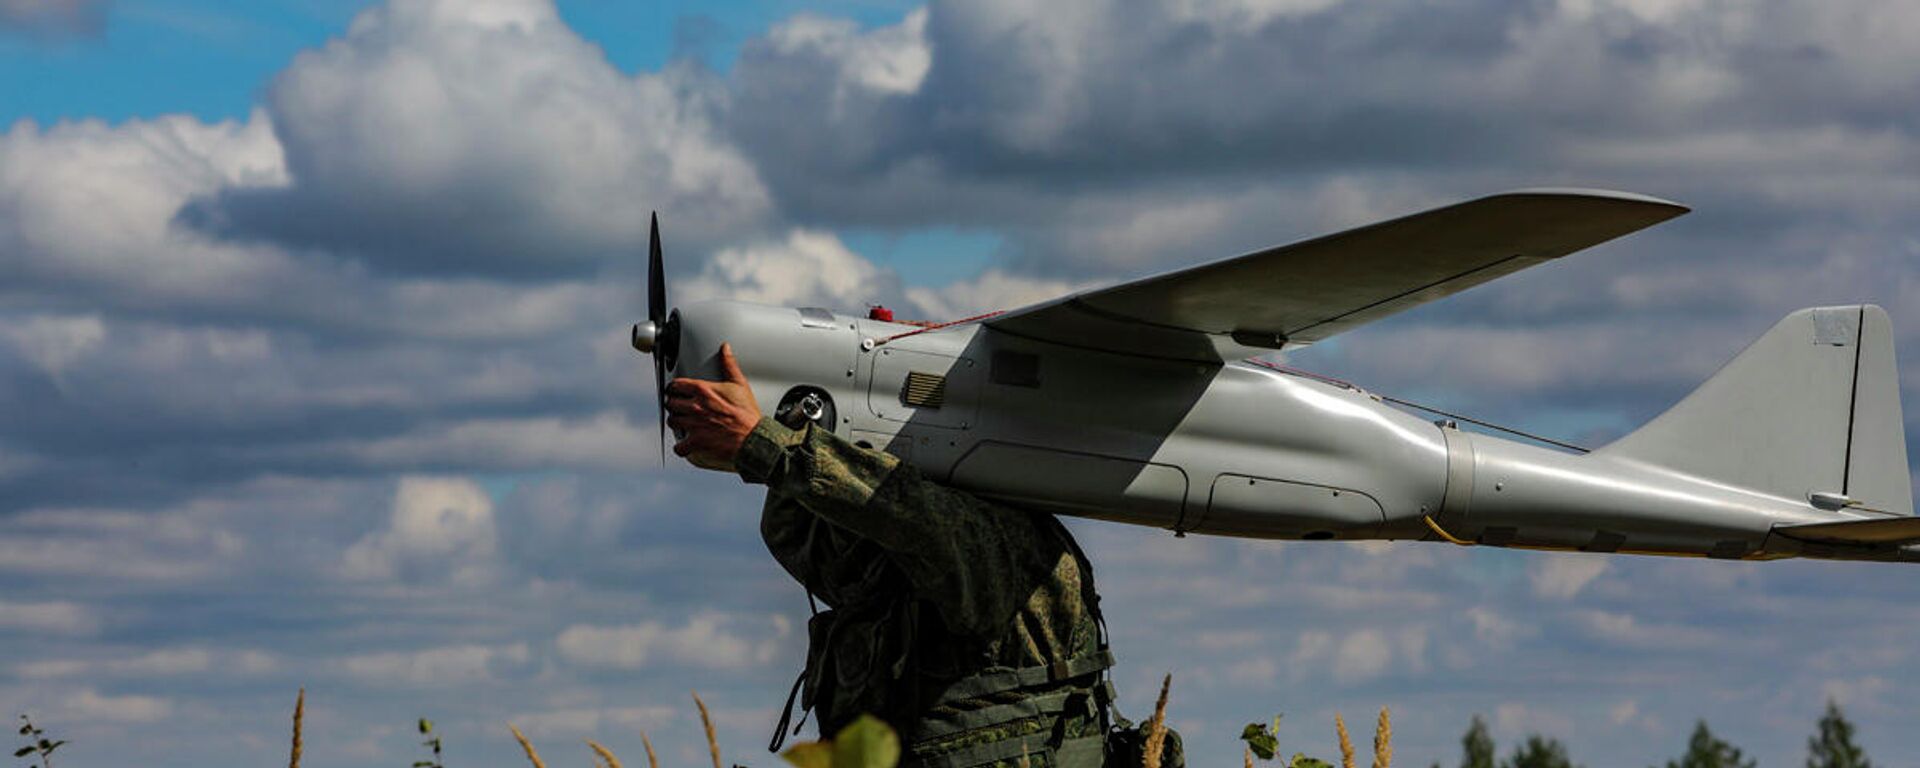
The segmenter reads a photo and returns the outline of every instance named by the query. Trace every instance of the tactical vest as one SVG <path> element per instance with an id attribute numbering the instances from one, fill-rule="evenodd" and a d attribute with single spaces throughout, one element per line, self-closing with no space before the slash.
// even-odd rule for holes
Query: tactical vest
<path id="1" fill-rule="evenodd" d="M 777 752 L 787 736 L 796 697 L 803 714 L 798 733 L 808 712 L 821 712 L 839 696 L 847 699 L 836 719 L 867 712 L 891 723 L 903 738 L 902 768 L 955 768 L 1018 763 L 1024 754 L 1034 767 L 1093 768 L 1105 763 L 1117 726 L 1124 731 L 1132 726 L 1114 710 L 1114 691 L 1106 673 L 1114 663 L 1089 560 L 1056 517 L 1043 514 L 1081 569 L 1081 598 L 1097 629 L 1097 651 L 1050 664 L 1020 668 L 988 667 L 956 657 L 950 638 L 915 636 L 930 624 L 940 626 L 931 609 L 904 590 L 867 603 L 820 611 L 810 592 L 808 663 L 790 692 L 768 749 Z M 868 642 L 857 642 L 873 655 L 863 664 L 845 665 L 827 656 L 849 639 L 849 633 L 866 633 Z M 995 729 L 1021 722 L 1053 722 L 1051 733 L 995 734 Z M 828 736 L 846 724 L 822 718 L 819 727 Z M 1084 725 L 1077 734 L 1064 732 L 1070 722 Z"/>

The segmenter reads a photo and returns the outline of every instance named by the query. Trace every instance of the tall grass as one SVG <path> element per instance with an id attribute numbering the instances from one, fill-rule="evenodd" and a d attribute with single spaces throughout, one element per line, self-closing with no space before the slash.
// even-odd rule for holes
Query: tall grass
<path id="1" fill-rule="evenodd" d="M 1169 732 L 1166 722 L 1171 682 L 1169 674 L 1163 680 L 1151 718 L 1142 725 L 1144 739 L 1141 768 L 1161 768 Z M 1381 708 L 1375 735 L 1373 768 L 1392 768 L 1391 726 L 1388 709 Z M 303 753 L 303 735 L 305 692 L 303 686 L 297 693 L 293 712 L 288 768 L 299 768 Z M 701 721 L 713 767 L 724 768 L 716 728 L 709 708 L 695 691 L 692 696 Z M 1341 752 L 1341 768 L 1355 768 L 1355 754 L 1343 716 L 1336 713 L 1334 722 Z M 623 764 L 613 750 L 592 739 L 585 739 L 596 768 L 623 768 Z M 546 768 L 546 764 L 532 741 L 516 726 L 509 723 L 508 728 L 533 768 Z M 660 761 L 647 733 L 643 730 L 639 734 L 646 756 L 648 768 L 660 768 Z M 838 755 L 839 750 L 827 750 L 836 755 L 829 768 L 893 768 L 892 761 L 886 765 L 844 764 Z M 1254 768 L 1255 750 L 1250 741 L 1243 758 L 1244 768 Z M 1297 754 L 1289 766 L 1327 764 Z M 1263 760 L 1274 756 L 1270 746 L 1260 753 Z M 1019 761 L 1022 766 L 1031 764 L 1028 755 L 1023 753 Z M 791 757 L 800 749 L 788 752 L 790 762 L 801 765 L 801 761 Z M 422 719 L 421 733 L 429 735 L 427 721 Z M 888 729 L 887 740 L 895 738 Z"/>
<path id="2" fill-rule="evenodd" d="M 289 768 L 299 768 L 302 751 L 302 729 L 304 710 L 304 687 L 301 687 L 297 694 L 293 717 Z"/>

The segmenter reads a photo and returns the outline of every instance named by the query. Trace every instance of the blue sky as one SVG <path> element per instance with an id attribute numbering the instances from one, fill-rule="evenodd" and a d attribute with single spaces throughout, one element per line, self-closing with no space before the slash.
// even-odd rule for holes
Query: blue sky
<path id="1" fill-rule="evenodd" d="M 1292 354 L 1292 364 L 1588 445 L 1604 443 L 1665 409 L 1790 310 L 1872 300 L 1892 311 L 1911 437 L 1920 433 L 1920 116 L 1917 12 L 1900 0 L 1875 0 L 1841 15 L 1814 1 L 1600 0 L 1353 3 L 1334 0 L 1065 1 L 672 3 L 522 0 L 246 3 L 19 0 L 0 7 L 0 702 L 74 741 L 61 755 L 76 764 L 237 765 L 280 759 L 293 690 L 308 687 L 307 765 L 410 762 L 413 717 L 435 717 L 459 766 L 519 765 L 504 723 L 518 723 L 557 761 L 582 760 L 590 736 L 635 759 L 644 728 L 675 762 L 704 760 L 688 689 L 715 705 L 730 760 L 771 766 L 760 745 L 799 660 L 805 602 L 757 541 L 754 488 L 659 459 L 647 363 L 623 344 L 638 303 L 646 210 L 662 211 L 674 294 L 956 318 L 1510 188 L 1577 185 L 1624 189 L 1684 201 L 1695 214 Z M 1358 724 L 1390 705 L 1402 764 L 1453 763 L 1468 716 L 1483 714 L 1504 746 L 1536 731 L 1563 739 L 1587 766 L 1650 764 L 1676 756 L 1697 716 L 1769 765 L 1795 764 L 1825 698 L 1844 702 L 1878 760 L 1915 751 L 1920 587 L 1900 566 L 1813 562 L 1723 563 L 1393 545 L 1255 543 L 1074 521 L 1096 562 L 1120 658 L 1124 707 L 1140 713 L 1161 673 L 1174 673 L 1174 715 L 1197 765 L 1236 761 L 1239 726 L 1284 711 L 1283 748 L 1333 755 L 1332 713 Z"/>

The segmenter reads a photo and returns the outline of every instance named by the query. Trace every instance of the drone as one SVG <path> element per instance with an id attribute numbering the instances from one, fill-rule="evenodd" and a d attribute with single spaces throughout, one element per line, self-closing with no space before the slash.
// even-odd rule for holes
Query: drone
<path id="1" fill-rule="evenodd" d="M 1602 190 L 1530 189 L 1492 195 L 1308 240 L 1080 292 L 1029 306 L 941 324 L 903 324 L 879 307 L 861 314 L 718 300 L 668 310 L 657 214 L 650 235 L 647 320 L 632 327 L 632 348 L 652 356 L 659 391 L 674 377 L 719 378 L 718 350 L 729 342 L 762 407 L 791 428 L 812 424 L 858 445 L 890 452 L 936 481 L 1015 507 L 1199 534 L 1282 540 L 1420 540 L 1458 545 L 1753 560 L 1793 557 L 1920 563 L 1890 320 L 1873 305 L 1807 308 L 1791 313 L 1678 404 L 1626 436 L 1590 452 L 1543 439 L 1505 437 L 1416 413 L 1400 400 L 1268 362 L 1273 356 L 1677 217 L 1690 209 L 1659 198 Z"/>

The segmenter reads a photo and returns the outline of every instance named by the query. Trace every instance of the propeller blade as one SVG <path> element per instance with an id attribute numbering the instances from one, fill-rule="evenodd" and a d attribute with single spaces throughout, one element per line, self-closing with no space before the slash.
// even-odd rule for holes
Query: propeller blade
<path id="1" fill-rule="evenodd" d="M 661 241 L 660 240 L 657 211 L 652 216 L 650 228 L 649 257 L 649 288 L 647 318 L 658 325 L 664 323 L 668 310 Z"/>
<path id="2" fill-rule="evenodd" d="M 651 215 L 649 249 L 647 315 L 655 330 L 657 340 L 663 334 L 667 312 L 667 302 L 662 249 L 659 233 L 657 210 Z M 666 417 L 666 370 L 662 351 L 657 346 L 652 353 L 659 410 L 659 425 L 662 467 L 666 466 L 665 456 L 668 449 Z"/>

